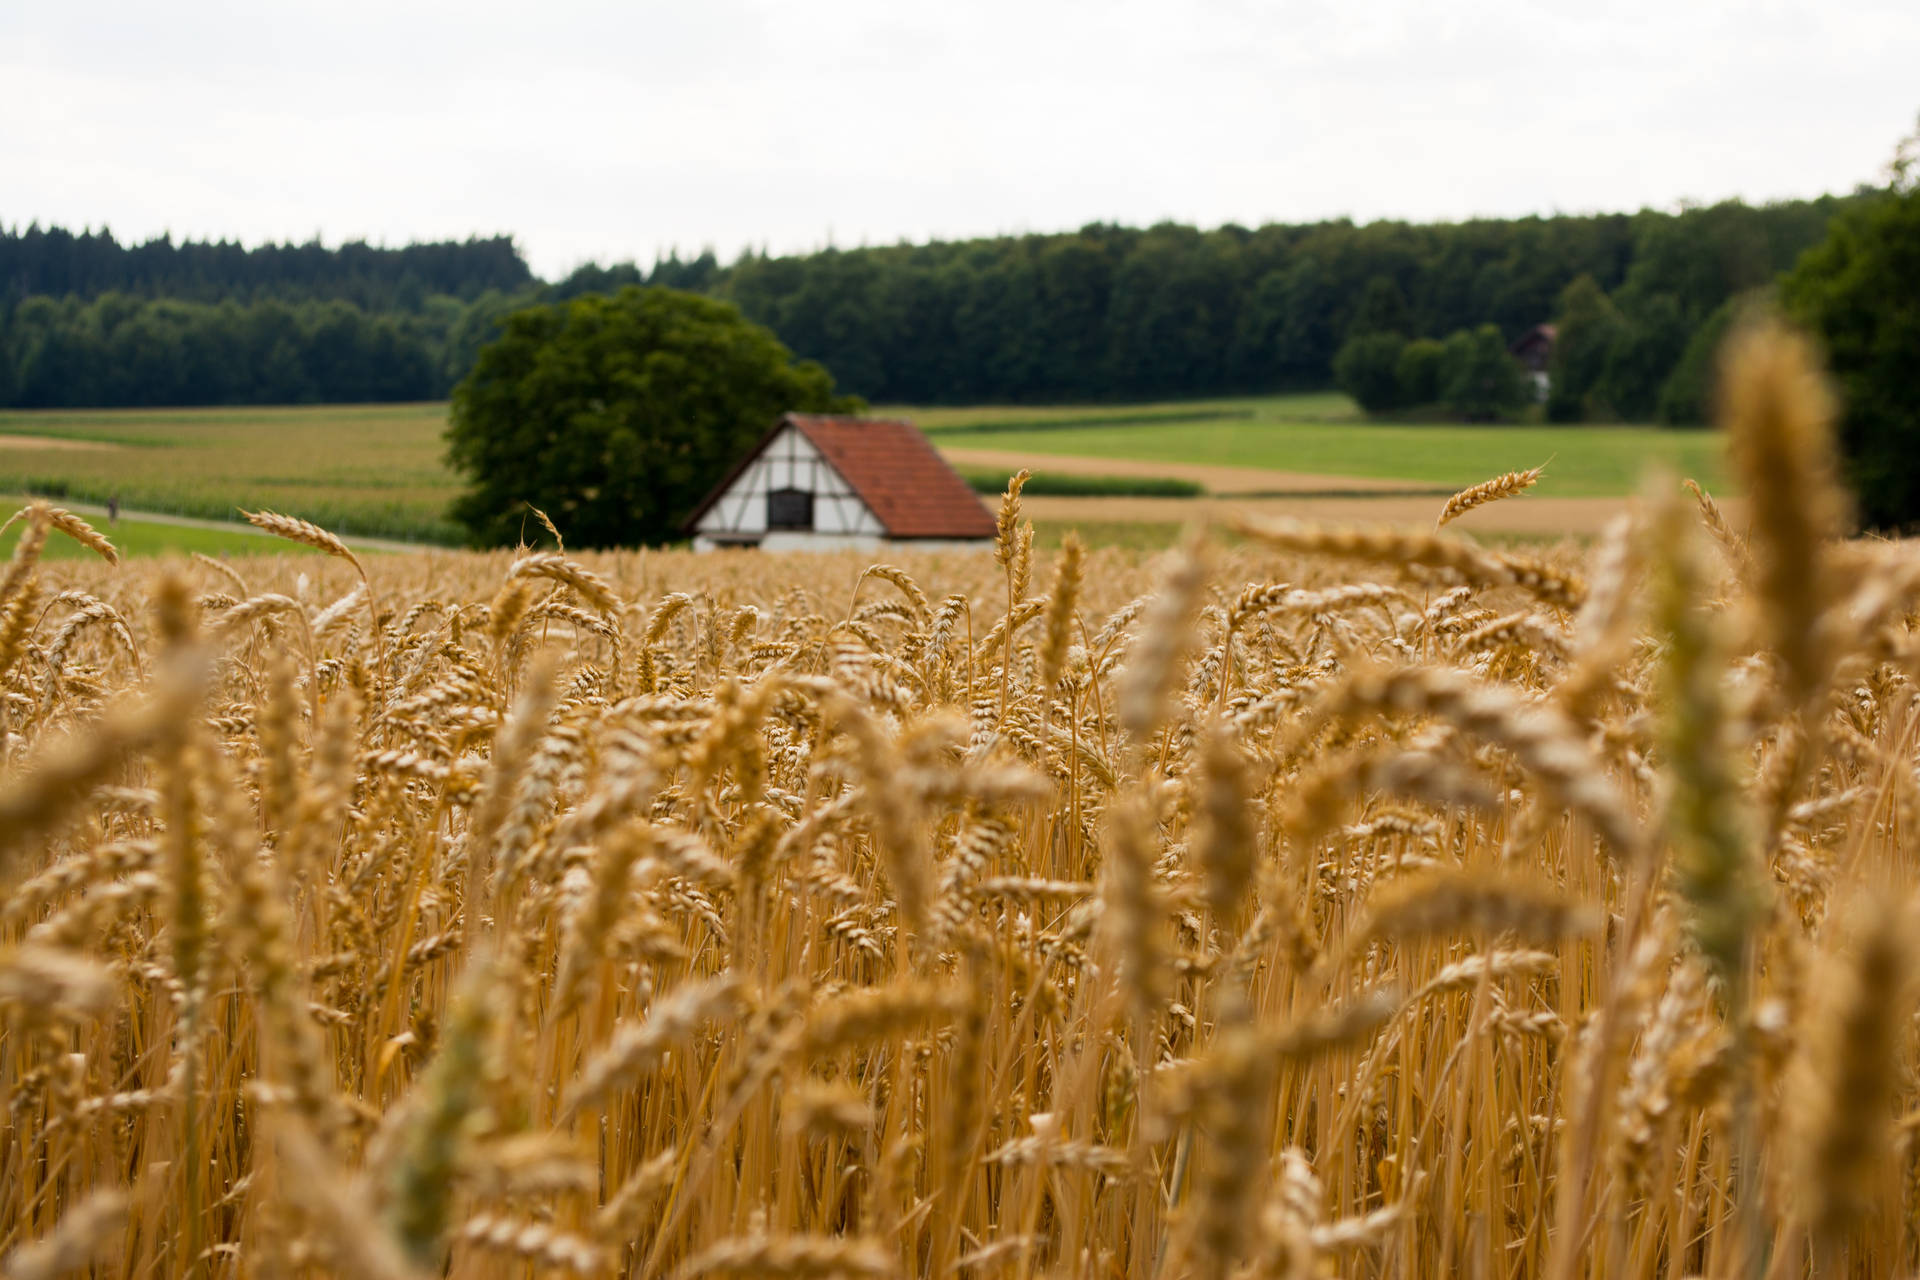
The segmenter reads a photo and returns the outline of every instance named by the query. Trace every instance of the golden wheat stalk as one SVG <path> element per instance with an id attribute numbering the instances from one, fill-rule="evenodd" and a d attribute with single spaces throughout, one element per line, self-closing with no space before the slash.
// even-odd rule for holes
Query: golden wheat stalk
<path id="1" fill-rule="evenodd" d="M 1529 470 L 1509 472 L 1455 493 L 1445 503 L 1435 523 L 1435 529 L 1440 528 L 1470 511 L 1488 504 L 1521 494 L 1536 484 L 1543 474 L 1547 463 Z"/>
<path id="2" fill-rule="evenodd" d="M 78 515 L 64 508 L 50 506 L 45 508 L 45 516 L 50 527 L 63 533 L 76 542 L 94 552 L 111 564 L 116 565 L 120 564 L 120 555 L 109 539 Z"/>
<path id="3" fill-rule="evenodd" d="M 338 536 L 306 520 L 269 511 L 249 512 L 242 509 L 241 514 L 254 526 L 278 537 L 316 549 L 350 563 L 364 580 L 366 576 L 364 567 L 356 556 Z"/>

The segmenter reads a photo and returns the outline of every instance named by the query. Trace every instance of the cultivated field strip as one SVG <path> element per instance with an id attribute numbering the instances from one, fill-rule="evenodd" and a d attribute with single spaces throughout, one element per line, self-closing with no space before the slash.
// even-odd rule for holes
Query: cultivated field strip
<path id="1" fill-rule="evenodd" d="M 8 1276 L 518 1275 L 1707 1277 L 1910 1274 L 1920 1261 L 1912 988 L 1918 565 L 1903 545 L 1840 542 L 1822 389 L 1798 345 L 1776 334 L 1751 338 L 1733 362 L 1728 399 L 1750 534 L 1668 480 L 1585 557 L 1488 551 L 1458 537 L 1253 520 L 1230 549 L 1196 539 L 1153 561 L 1068 546 L 1037 563 L 1015 483 L 994 555 L 860 559 L 534 552 L 355 559 L 322 528 L 264 512 L 255 521 L 327 557 L 42 564 L 47 538 L 100 539 L 71 515 L 36 506 L 0 583 L 0 1053 L 0 1248 Z"/>

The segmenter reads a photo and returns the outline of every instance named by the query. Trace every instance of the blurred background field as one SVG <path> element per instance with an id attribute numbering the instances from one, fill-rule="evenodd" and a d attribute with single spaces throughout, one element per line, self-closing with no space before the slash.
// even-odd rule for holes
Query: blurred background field
<path id="1" fill-rule="evenodd" d="M 104 503 L 115 496 L 126 509 L 238 522 L 237 507 L 267 508 L 294 513 L 341 532 L 431 543 L 458 543 L 461 532 L 443 514 L 458 487 L 442 461 L 445 404 L 0 412 L 0 490 L 26 491 L 59 499 Z"/>
<path id="2" fill-rule="evenodd" d="M 1223 466 L 1418 483 L 1453 490 L 1500 473 L 1555 459 L 1541 492 L 1567 496 L 1615 496 L 1633 492 L 1645 467 L 1658 464 L 1718 488 L 1721 444 L 1714 432 L 1638 426 L 1491 425 L 1366 421 L 1349 398 L 1335 392 L 1097 411 L 1069 408 L 1038 414 L 1028 408 L 893 410 L 913 417 L 950 453 L 982 449 L 1101 459 L 1125 459 L 1188 466 Z"/>
<path id="3" fill-rule="evenodd" d="M 77 513 L 103 532 L 124 556 L 135 557 L 170 552 L 182 554 L 196 552 L 218 558 L 287 553 L 305 555 L 317 554 L 306 547 L 237 530 L 206 528 L 132 518 L 112 522 L 89 504 Z M 69 560 L 89 558 L 95 553 L 68 538 L 49 539 L 40 556 L 47 560 Z M 23 526 L 17 523 L 0 535 L 0 557 L 11 557 Z M 22 494 L 0 494 L 0 519 L 14 512 L 31 500 Z"/>
<path id="4" fill-rule="evenodd" d="M 1095 545 L 1162 546 L 1189 520 L 1249 509 L 1352 522 L 1423 523 L 1446 492 L 1552 459 L 1546 476 L 1528 499 L 1490 509 L 1477 533 L 1546 537 L 1591 533 L 1626 495 L 1652 465 L 1722 488 L 1716 434 L 1629 426 L 1491 426 L 1367 421 L 1344 394 L 1315 393 L 1174 403 L 952 408 L 885 407 L 874 412 L 916 420 L 978 489 L 995 492 L 1015 468 L 1029 465 L 1039 477 L 1028 493 L 1043 543 L 1075 527 Z M 444 510 L 459 488 L 443 461 L 444 403 L 385 405 L 0 412 L 0 490 L 101 505 L 116 495 L 124 509 L 240 524 L 240 507 L 295 513 L 344 534 L 443 545 L 461 541 Z M 218 532 L 121 521 L 130 555 L 171 547 L 216 552 L 225 547 Z"/>

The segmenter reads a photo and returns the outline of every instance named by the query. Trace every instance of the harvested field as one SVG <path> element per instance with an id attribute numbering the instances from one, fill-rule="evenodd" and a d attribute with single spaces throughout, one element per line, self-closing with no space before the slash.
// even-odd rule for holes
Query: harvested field
<path id="1" fill-rule="evenodd" d="M 448 1276 L 1423 1277 L 1567 1280 L 1907 1275 L 1920 1265 L 1920 1065 L 1914 1030 L 1920 564 L 1906 545 L 1841 541 L 1826 426 L 1803 349 L 1774 335 L 1749 340 L 1729 378 L 1752 534 L 1672 486 L 1581 554 L 1497 551 L 1433 531 L 1357 534 L 1262 517 L 1234 544 L 1032 555 L 1028 506 L 1008 494 L 995 549 L 870 563 L 849 554 L 445 552 L 358 559 L 321 527 L 270 515 L 258 523 L 318 556 L 46 562 L 49 537 L 114 553 L 71 514 L 34 506 L 0 583 L 0 1227 L 10 1277 Z"/>
<path id="2" fill-rule="evenodd" d="M 1445 499 L 1437 496 L 1362 498 L 1293 497 L 1283 498 L 1212 497 L 1202 498 L 1079 497 L 1038 496 L 1025 500 L 1034 519 L 1056 524 L 1108 522 L 1179 523 L 1190 521 L 1227 522 L 1240 515 L 1282 516 L 1341 525 L 1380 525 L 1416 529 L 1433 527 Z M 1587 537 L 1599 534 L 1631 501 L 1615 498 L 1583 498 L 1528 496 L 1482 508 L 1459 519 L 1453 526 L 1462 531 L 1550 538 L 1565 536 Z M 1731 520 L 1743 518 L 1744 504 L 1733 499 L 1723 504 Z"/>

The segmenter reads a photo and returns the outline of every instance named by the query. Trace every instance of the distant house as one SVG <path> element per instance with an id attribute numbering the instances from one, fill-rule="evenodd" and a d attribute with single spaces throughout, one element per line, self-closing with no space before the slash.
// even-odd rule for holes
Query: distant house
<path id="1" fill-rule="evenodd" d="M 1548 395 L 1551 363 L 1558 328 L 1550 323 L 1534 325 L 1510 345 L 1509 352 L 1527 371 L 1534 390 L 1534 396 L 1537 401 L 1545 401 Z"/>
<path id="2" fill-rule="evenodd" d="M 911 543 L 922 546 L 985 545 L 995 536 L 995 517 L 919 429 L 906 421 L 787 414 L 743 457 L 684 522 L 697 550 L 731 546 L 792 549 L 876 548 L 887 543 Z"/>

